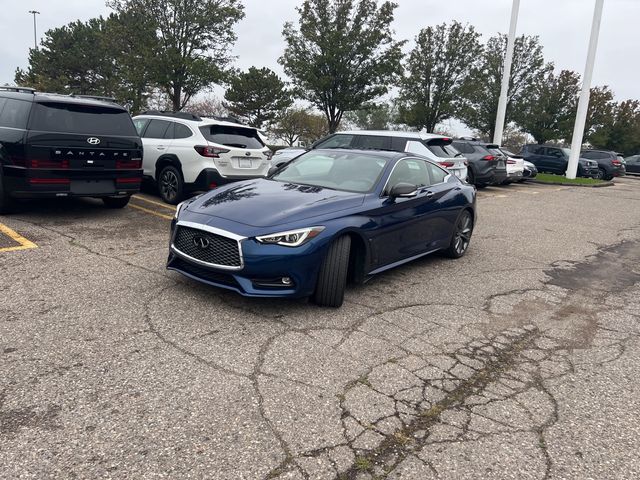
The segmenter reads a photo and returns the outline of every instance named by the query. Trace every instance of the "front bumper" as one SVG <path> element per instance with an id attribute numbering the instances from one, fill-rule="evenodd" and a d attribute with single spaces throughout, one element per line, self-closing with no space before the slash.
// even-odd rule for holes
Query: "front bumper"
<path id="1" fill-rule="evenodd" d="M 196 281 L 217 287 L 231 290 L 248 297 L 285 297 L 298 298 L 310 296 L 314 292 L 318 273 L 328 242 L 319 237 L 299 247 L 289 247 L 261 244 L 253 238 L 243 238 L 239 240 L 242 260 L 242 266 L 235 268 L 228 268 L 205 265 L 191 258 L 176 248 L 172 241 L 166 267 Z M 171 238 L 173 239 L 176 225 L 180 225 L 173 221 Z M 286 284 L 282 282 L 283 277 L 289 279 L 290 283 Z"/>

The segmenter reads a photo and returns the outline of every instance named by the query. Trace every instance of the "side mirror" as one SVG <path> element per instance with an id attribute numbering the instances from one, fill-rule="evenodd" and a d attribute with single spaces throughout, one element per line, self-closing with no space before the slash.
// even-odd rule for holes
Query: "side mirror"
<path id="1" fill-rule="evenodd" d="M 392 199 L 397 198 L 412 198 L 417 196 L 417 185 L 401 182 L 393 186 L 388 196 Z"/>
<path id="2" fill-rule="evenodd" d="M 279 166 L 274 166 L 270 167 L 267 173 L 267 177 L 270 177 L 274 174 L 280 169 L 281 165 Z"/>

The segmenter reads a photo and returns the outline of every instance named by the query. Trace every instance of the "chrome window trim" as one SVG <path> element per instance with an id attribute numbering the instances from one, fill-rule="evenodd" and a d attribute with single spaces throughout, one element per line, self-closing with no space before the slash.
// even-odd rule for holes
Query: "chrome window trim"
<path id="1" fill-rule="evenodd" d="M 244 261 L 241 241 L 249 238 L 214 227 L 197 223 L 185 221 L 178 221 L 174 229 L 171 239 L 171 244 L 170 248 L 172 252 L 185 259 L 196 264 L 206 267 L 212 267 L 223 270 L 234 271 L 238 271 L 244 269 Z M 215 264 L 202 261 L 192 257 L 179 250 L 175 245 L 174 242 L 177 231 L 180 226 L 203 231 L 228 238 L 235 240 L 237 243 L 239 255 L 240 266 L 232 266 Z"/>
<path id="2" fill-rule="evenodd" d="M 387 198 L 390 196 L 385 194 L 389 181 L 394 171 L 397 166 L 401 161 L 411 159 L 420 160 L 424 162 L 429 162 L 434 164 L 436 163 L 426 158 L 416 157 L 411 157 L 403 157 L 397 160 L 391 171 L 388 176 L 383 188 L 380 194 L 380 198 Z M 429 188 L 444 184 L 448 181 L 452 174 L 443 169 L 447 174 L 442 182 L 426 186 L 420 187 L 416 190 L 420 190 L 422 188 Z M 436 164 L 437 167 L 442 169 L 443 168 Z"/>

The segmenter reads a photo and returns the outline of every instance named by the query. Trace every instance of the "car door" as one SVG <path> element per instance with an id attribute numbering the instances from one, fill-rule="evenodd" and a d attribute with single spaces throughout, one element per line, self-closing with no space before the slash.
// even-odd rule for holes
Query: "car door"
<path id="1" fill-rule="evenodd" d="M 627 173 L 633 173 L 640 174 L 640 155 L 634 155 L 636 156 L 627 157 L 626 160 L 626 169 Z"/>
<path id="2" fill-rule="evenodd" d="M 370 241 L 372 256 L 372 266 L 374 271 L 435 249 L 434 242 L 440 237 L 433 231 L 438 222 L 439 201 L 447 192 L 446 185 L 432 185 L 431 176 L 429 169 L 430 162 L 420 158 L 411 157 L 398 161 L 389 176 L 379 202 L 379 207 L 369 213 L 376 226 L 371 231 Z M 408 183 L 416 185 L 416 197 L 390 199 L 389 192 L 397 183 Z M 445 177 L 450 174 L 438 167 Z"/>
<path id="3" fill-rule="evenodd" d="M 546 147 L 547 154 L 546 157 L 547 169 L 553 173 L 558 174 L 564 175 L 566 171 L 567 167 L 567 160 L 562 150 L 558 148 Z"/>
<path id="4" fill-rule="evenodd" d="M 544 171 L 547 166 L 546 155 L 545 147 L 537 145 L 530 145 L 525 147 L 525 159 L 530 162 L 534 164 L 540 171 Z"/>
<path id="5" fill-rule="evenodd" d="M 156 162 L 160 156 L 167 152 L 171 144 L 173 138 L 167 138 L 168 133 L 172 137 L 173 133 L 172 122 L 158 119 L 151 119 L 143 132 L 142 139 L 144 148 L 143 161 L 143 165 L 144 175 L 155 177 Z"/>

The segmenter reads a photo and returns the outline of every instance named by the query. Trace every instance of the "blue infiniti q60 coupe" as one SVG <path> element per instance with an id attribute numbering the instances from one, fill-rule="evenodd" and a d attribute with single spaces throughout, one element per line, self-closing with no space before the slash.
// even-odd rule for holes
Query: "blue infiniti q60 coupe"
<path id="1" fill-rule="evenodd" d="M 321 306 L 338 307 L 342 305 L 347 281 L 362 283 L 373 275 L 436 251 L 443 251 L 452 258 L 459 258 L 467 252 L 476 218 L 476 190 L 431 161 L 411 154 L 381 151 L 333 149 L 313 150 L 294 159 L 265 178 L 242 181 L 226 185 L 181 203 L 172 222 L 170 249 L 167 267 L 198 281 L 254 297 L 311 297 Z"/>

